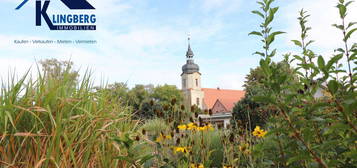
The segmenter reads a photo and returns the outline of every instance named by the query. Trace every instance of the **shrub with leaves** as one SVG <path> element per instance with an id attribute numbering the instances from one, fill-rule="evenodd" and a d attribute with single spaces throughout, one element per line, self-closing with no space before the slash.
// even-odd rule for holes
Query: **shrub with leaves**
<path id="1" fill-rule="evenodd" d="M 350 23 L 346 23 L 347 8 L 353 2 L 346 2 L 343 0 L 339 0 L 337 7 L 339 11 L 341 19 L 341 24 L 333 25 L 342 31 L 343 35 L 342 44 L 345 47 L 336 49 L 336 55 L 332 56 L 329 60 L 325 60 L 323 56 L 317 55 L 308 48 L 313 44 L 313 40 L 308 40 L 307 34 L 311 28 L 307 26 L 308 16 L 305 10 L 301 10 L 299 19 L 301 30 L 301 39 L 297 40 L 293 40 L 293 43 L 301 49 L 301 54 L 295 55 L 293 59 L 288 58 L 290 62 L 297 62 L 295 72 L 299 77 L 299 82 L 295 83 L 286 82 L 294 79 L 283 74 L 276 73 L 277 69 L 273 67 L 271 59 L 275 54 L 276 49 L 271 52 L 270 44 L 274 41 L 275 35 L 283 33 L 279 31 L 271 33 L 272 29 L 269 25 L 273 19 L 277 9 L 271 7 L 273 0 L 265 0 L 258 2 L 261 6 L 262 12 L 252 11 L 257 14 L 265 20 L 261 23 L 262 32 L 252 32 L 251 34 L 257 35 L 263 39 L 263 44 L 264 52 L 256 52 L 261 56 L 260 65 L 263 70 L 266 79 L 263 83 L 269 90 L 262 96 L 258 96 L 254 98 L 257 101 L 267 103 L 274 106 L 278 110 L 279 114 L 270 120 L 268 126 L 270 131 L 265 139 L 254 147 L 254 157 L 262 158 L 258 163 L 266 166 L 293 167 L 353 167 L 357 165 L 357 152 L 356 147 L 357 131 L 356 127 L 357 123 L 356 117 L 357 111 L 357 95 L 355 91 L 356 83 L 356 66 L 356 43 L 351 41 L 350 37 L 356 30 L 354 22 Z M 325 95 L 319 97 L 315 96 L 318 90 L 325 90 Z M 340 66 L 343 57 L 347 58 L 346 66 Z M 270 151 L 277 151 L 275 154 Z"/>

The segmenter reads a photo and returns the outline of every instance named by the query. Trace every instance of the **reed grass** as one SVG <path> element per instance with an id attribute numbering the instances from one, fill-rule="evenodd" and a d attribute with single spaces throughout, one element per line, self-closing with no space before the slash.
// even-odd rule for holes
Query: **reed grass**
<path id="1" fill-rule="evenodd" d="M 47 74 L 38 68 L 37 78 L 32 78 L 28 71 L 20 80 L 15 80 L 15 74 L 5 81 L 3 79 L 0 94 L 0 167 L 33 167 L 37 168 L 44 167 L 52 167 L 65 168 L 72 167 L 76 168 L 83 167 L 125 167 L 126 163 L 115 159 L 122 152 L 117 145 L 113 143 L 112 137 L 119 136 L 124 132 L 135 130 L 138 122 L 131 120 L 131 113 L 129 109 L 116 102 L 112 102 L 108 94 L 94 91 L 90 73 L 88 70 L 80 80 L 74 80 L 69 68 L 67 68 L 61 76 L 52 76 Z"/>

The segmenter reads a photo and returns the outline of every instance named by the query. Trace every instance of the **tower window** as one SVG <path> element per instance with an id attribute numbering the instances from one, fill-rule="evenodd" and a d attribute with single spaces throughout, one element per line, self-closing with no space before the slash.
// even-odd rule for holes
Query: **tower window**
<path id="1" fill-rule="evenodd" d="M 196 83 L 196 87 L 198 87 L 198 79 L 195 79 Z"/>
<path id="2" fill-rule="evenodd" d="M 184 89 L 186 86 L 186 79 L 183 79 L 182 86 Z"/>
<path id="3" fill-rule="evenodd" d="M 201 105 L 200 104 L 200 99 L 198 98 L 197 97 L 196 102 L 197 106 Z"/>

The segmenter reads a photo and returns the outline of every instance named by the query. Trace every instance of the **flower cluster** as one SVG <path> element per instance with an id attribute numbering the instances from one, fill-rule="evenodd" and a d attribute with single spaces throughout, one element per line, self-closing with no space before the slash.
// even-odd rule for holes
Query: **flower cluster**
<path id="1" fill-rule="evenodd" d="M 250 154 L 249 145 L 248 143 L 241 143 L 243 144 L 239 145 L 239 149 L 242 153 L 247 155 Z"/>
<path id="2" fill-rule="evenodd" d="M 161 135 L 156 138 L 156 142 L 160 142 L 166 139 L 169 139 L 167 140 L 172 139 L 171 135 L 165 135 L 161 133 L 159 134 Z"/>
<path id="3" fill-rule="evenodd" d="M 202 131 L 211 130 L 211 131 L 215 129 L 213 128 L 212 124 L 207 124 L 203 126 L 196 126 L 198 125 L 194 123 L 190 123 L 186 125 L 185 124 L 183 125 L 179 125 L 177 128 L 180 130 L 191 130 Z"/>
<path id="4" fill-rule="evenodd" d="M 224 165 L 223 168 L 233 168 L 233 166 L 229 165 Z"/>
<path id="5" fill-rule="evenodd" d="M 174 153 L 182 153 L 186 154 L 190 152 L 189 151 L 187 147 L 174 147 Z"/>
<path id="6" fill-rule="evenodd" d="M 267 133 L 267 131 L 264 131 L 264 130 L 259 127 L 261 126 L 256 126 L 253 132 L 253 135 L 260 138 L 264 137 Z"/>
<path id="7" fill-rule="evenodd" d="M 190 168 L 204 168 L 204 165 L 202 164 L 197 164 L 191 163 L 190 166 Z"/>

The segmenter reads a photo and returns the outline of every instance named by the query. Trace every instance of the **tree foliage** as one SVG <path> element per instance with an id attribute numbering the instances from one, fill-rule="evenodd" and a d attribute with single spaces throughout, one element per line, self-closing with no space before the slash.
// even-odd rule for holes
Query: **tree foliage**
<path id="1" fill-rule="evenodd" d="M 73 67 L 73 62 L 71 61 L 62 61 L 55 59 L 47 59 L 39 61 L 40 64 L 44 73 L 44 76 L 47 78 L 52 78 L 60 80 L 64 80 L 63 79 L 65 75 L 69 77 L 73 81 L 77 81 L 78 75 L 79 77 L 78 71 L 74 70 Z"/>
<path id="2" fill-rule="evenodd" d="M 169 105 L 174 99 L 175 104 L 181 104 L 183 101 L 183 96 L 181 91 L 176 86 L 172 85 L 164 85 L 160 86 L 148 85 L 136 85 L 132 88 L 130 90 L 125 83 L 116 83 L 108 85 L 105 89 L 101 88 L 97 88 L 97 91 L 106 92 L 110 94 L 112 100 L 121 104 L 130 106 L 134 112 L 134 113 L 137 118 L 152 118 L 158 115 L 158 111 L 162 112 L 165 105 Z"/>
<path id="3" fill-rule="evenodd" d="M 252 99 L 262 103 L 266 103 L 276 108 L 278 113 L 266 126 L 269 130 L 267 137 L 254 147 L 254 156 L 260 160 L 255 164 L 277 167 L 355 167 L 357 163 L 356 157 L 357 113 L 356 109 L 357 105 L 357 95 L 355 91 L 357 74 L 355 66 L 357 62 L 356 55 L 356 41 L 352 41 L 351 36 L 356 31 L 355 22 L 348 23 L 346 19 L 348 7 L 353 1 L 338 0 L 337 7 L 341 20 L 341 24 L 334 24 L 343 34 L 341 41 L 342 48 L 338 48 L 333 56 L 328 59 L 321 55 L 317 55 L 309 48 L 313 41 L 308 39 L 308 33 L 311 28 L 307 26 L 308 16 L 304 10 L 300 10 L 298 20 L 300 24 L 301 32 L 301 39 L 292 41 L 295 45 L 301 49 L 301 53 L 293 56 L 293 60 L 287 57 L 288 63 L 293 62 L 298 63 L 293 72 L 298 76 L 298 82 L 291 82 L 295 79 L 284 74 L 276 73 L 280 70 L 272 65 L 271 55 L 261 54 L 260 67 L 262 68 L 264 78 L 263 83 L 266 92 L 261 96 L 256 96 Z M 271 23 L 270 15 L 266 14 L 275 13 L 275 8 L 271 7 L 273 0 L 263 0 L 258 2 L 264 12 L 262 15 L 265 20 L 260 27 L 264 29 L 262 34 L 272 31 L 270 26 L 266 32 L 266 27 L 267 19 Z M 263 47 L 268 54 L 270 49 L 267 45 L 272 43 L 275 39 L 269 40 L 269 34 L 263 37 Z M 329 96 L 325 96 L 318 98 L 315 95 L 317 91 L 325 86 Z M 345 66 L 341 65 L 343 56 L 346 58 Z M 274 153 L 270 151 L 278 151 Z"/>
<path id="4" fill-rule="evenodd" d="M 262 103 L 254 100 L 254 97 L 261 96 L 265 95 L 267 91 L 264 82 L 266 78 L 261 67 L 259 67 L 250 70 L 250 73 L 246 76 L 246 80 L 244 85 L 245 91 L 245 95 L 243 99 L 236 103 L 233 109 L 233 125 L 239 124 L 237 125 L 244 128 L 249 128 L 250 131 L 257 126 L 264 126 L 267 121 L 268 121 L 269 117 L 275 114 L 277 110 L 273 107 L 266 103 Z M 283 61 L 278 63 L 273 63 L 269 65 L 279 70 L 277 72 L 296 79 L 296 76 L 294 76 L 293 71 L 287 61 Z"/>

